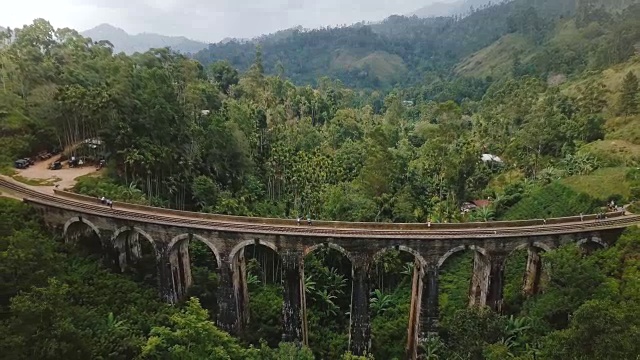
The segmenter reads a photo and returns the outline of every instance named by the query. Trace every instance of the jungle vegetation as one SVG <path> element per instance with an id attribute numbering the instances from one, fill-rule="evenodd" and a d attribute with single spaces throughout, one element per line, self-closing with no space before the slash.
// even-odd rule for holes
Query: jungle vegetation
<path id="1" fill-rule="evenodd" d="M 12 160 L 56 147 L 69 149 L 86 139 L 100 138 L 108 161 L 102 177 L 81 178 L 73 191 L 155 206 L 234 215 L 386 222 L 455 222 L 554 217 L 598 211 L 609 200 L 628 204 L 640 199 L 639 84 L 640 8 L 634 2 L 572 1 L 515 1 L 481 9 L 464 18 L 424 19 L 393 17 L 380 24 L 300 32 L 255 44 L 215 45 L 192 59 L 163 48 L 133 55 L 115 54 L 109 42 L 88 40 L 72 29 L 55 29 L 43 18 L 0 38 L 0 164 L 10 167 Z M 281 291 L 277 255 L 260 246 L 247 248 L 251 320 L 247 331 L 234 338 L 215 328 L 217 278 L 212 254 L 198 242 L 189 244 L 195 283 L 188 300 L 174 308 L 159 302 L 152 273 L 136 269 L 119 276 L 103 265 L 87 239 L 69 245 L 47 233 L 26 206 L 2 198 L 0 206 L 0 350 L 7 359 L 308 359 L 346 359 L 351 274 L 349 261 L 336 251 L 316 251 L 305 259 L 310 348 L 281 343 Z M 540 295 L 529 299 L 520 295 L 525 254 L 513 253 L 507 262 L 504 314 L 466 307 L 473 254 L 463 253 L 448 259 L 440 276 L 441 332 L 422 344 L 425 359 L 630 359 L 638 355 L 638 262 L 640 232 L 630 228 L 615 245 L 586 255 L 574 245 L 543 254 L 548 275 Z M 387 252 L 374 266 L 374 284 L 371 295 L 372 356 L 378 359 L 404 359 L 413 257 L 401 252 Z M 466 214 L 459 210 L 463 202 L 490 198 L 491 205 Z M 348 72 L 329 66 L 332 62 L 355 63 Z M 501 162 L 481 162 L 483 152 L 500 156 Z M 324 59 L 338 50 L 340 58 Z"/>

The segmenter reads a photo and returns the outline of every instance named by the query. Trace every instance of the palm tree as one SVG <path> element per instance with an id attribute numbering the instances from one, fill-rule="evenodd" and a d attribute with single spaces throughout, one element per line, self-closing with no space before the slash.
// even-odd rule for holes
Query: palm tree
<path id="1" fill-rule="evenodd" d="M 408 276 L 413 276 L 413 275 L 415 264 L 414 262 L 407 262 L 406 264 L 405 262 L 402 272 L 402 274 Z"/>
<path id="2" fill-rule="evenodd" d="M 125 329 L 127 326 L 125 321 L 121 320 L 117 320 L 112 312 L 110 312 L 107 317 L 105 324 L 107 329 L 114 330 L 118 330 Z"/>
<path id="3" fill-rule="evenodd" d="M 327 316 L 336 316 L 339 308 L 334 302 L 337 297 L 333 295 L 326 290 L 322 290 L 317 292 L 319 299 L 320 307 L 324 308 L 323 313 Z"/>
<path id="4" fill-rule="evenodd" d="M 313 277 L 312 275 L 308 275 L 304 280 L 305 290 L 306 293 L 311 294 L 315 294 L 316 292 L 316 284 L 317 284 L 314 279 L 313 281 Z"/>
<path id="5" fill-rule="evenodd" d="M 383 313 L 388 309 L 394 305 L 392 296 L 383 293 L 378 288 L 373 292 L 373 296 L 370 300 L 370 308 L 375 315 L 379 315 Z"/>
<path id="6" fill-rule="evenodd" d="M 485 206 L 478 208 L 471 213 L 470 217 L 472 221 L 477 221 L 488 222 L 494 220 L 495 214 L 494 210 L 490 207 L 488 206 Z"/>
<path id="7" fill-rule="evenodd" d="M 513 348 L 519 346 L 518 337 L 525 331 L 531 328 L 530 324 L 531 320 L 527 317 L 517 318 L 516 319 L 512 314 L 508 319 L 504 329 L 505 335 L 500 341 L 509 351 Z"/>
<path id="8" fill-rule="evenodd" d="M 444 345 L 441 339 L 437 336 L 429 336 L 420 343 L 420 346 L 423 350 L 423 354 L 419 359 L 428 360 L 436 360 L 440 359 L 439 353 L 444 349 Z"/>

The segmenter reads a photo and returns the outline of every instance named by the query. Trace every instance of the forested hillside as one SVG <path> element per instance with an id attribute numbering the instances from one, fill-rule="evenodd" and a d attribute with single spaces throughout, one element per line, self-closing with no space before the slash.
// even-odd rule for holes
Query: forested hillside
<path id="1" fill-rule="evenodd" d="M 575 13 L 575 0 L 540 0 L 532 1 L 516 0 L 477 10 L 465 17 L 458 16 L 422 19 L 415 17 L 392 16 L 381 23 L 369 25 L 359 24 L 346 27 L 321 29 L 306 31 L 294 31 L 286 38 L 259 38 L 257 42 L 262 48 L 266 73 L 283 73 L 297 84 L 311 83 L 321 76 L 327 75 L 341 79 L 346 85 L 367 88 L 389 87 L 395 84 L 414 84 L 423 80 L 425 74 L 433 71 L 447 73 L 452 66 L 470 54 L 487 46 L 506 34 L 512 33 L 533 34 L 544 38 L 547 26 L 562 17 L 571 16 Z M 232 42 L 214 44 L 194 56 L 204 64 L 227 59 L 235 67 L 245 71 L 251 65 L 256 42 Z"/>
<path id="2" fill-rule="evenodd" d="M 198 55 L 201 62 L 162 48 L 130 56 L 115 53 L 108 42 L 92 42 L 71 29 L 55 29 L 43 18 L 2 38 L 0 50 L 0 164 L 7 175 L 14 160 L 57 147 L 93 162 L 103 157 L 108 161 L 100 176 L 80 179 L 73 191 L 113 199 L 180 209 L 238 215 L 382 222 L 458 222 L 551 217 L 601 211 L 606 202 L 633 203 L 640 199 L 640 84 L 640 58 L 636 55 L 640 32 L 640 7 L 599 7 L 603 2 L 539 1 L 506 3 L 459 18 L 425 19 L 394 17 L 378 25 L 279 33 L 278 38 L 263 37 L 261 48 L 249 43 L 217 45 Z M 282 290 L 277 256 L 258 246 L 247 252 L 251 320 L 248 330 L 235 340 L 214 327 L 217 279 L 211 255 L 199 242 L 189 243 L 195 284 L 190 294 L 197 298 L 171 309 L 156 302 L 153 292 L 153 270 L 138 268 L 117 277 L 81 246 L 83 241 L 61 248 L 22 204 L 3 202 L 0 210 L 0 290 L 0 351 L 10 359 L 142 358 L 339 359 L 346 352 L 351 269 L 347 259 L 330 250 L 313 253 L 305 259 L 310 350 L 281 344 Z M 440 276 L 441 332 L 422 344 L 428 358 L 465 359 L 630 359 L 638 355 L 638 232 L 632 229 L 614 246 L 587 256 L 575 246 L 545 254 L 545 267 L 552 271 L 540 297 L 523 298 L 520 291 L 525 254 L 511 254 L 506 266 L 505 315 L 466 307 L 473 255 L 468 251 L 447 261 Z M 413 258 L 391 251 L 372 267 L 372 352 L 376 359 L 404 358 Z M 84 154 L 75 145 L 91 138 L 101 138 L 101 149 Z M 489 199 L 489 205 L 462 213 L 464 202 Z M 482 154 L 498 155 L 500 160 L 482 160 Z M 184 330 L 202 328 L 202 334 Z"/>

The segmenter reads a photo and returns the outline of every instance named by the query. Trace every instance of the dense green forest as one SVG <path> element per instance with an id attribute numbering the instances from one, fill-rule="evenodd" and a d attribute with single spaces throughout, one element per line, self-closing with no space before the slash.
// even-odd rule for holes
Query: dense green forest
<path id="1" fill-rule="evenodd" d="M 85 151 L 73 146 L 88 138 L 101 138 L 101 147 L 87 156 L 108 158 L 103 176 L 81 178 L 73 191 L 130 202 L 197 211 L 239 215 L 383 222 L 456 222 L 557 217 L 598 211 L 608 200 L 630 204 L 640 199 L 640 111 L 639 84 L 640 8 L 631 1 L 511 1 L 475 11 L 467 17 L 427 19 L 392 17 L 379 24 L 283 33 L 254 43 L 214 45 L 192 59 L 162 48 L 135 55 L 114 54 L 109 42 L 94 42 L 69 29 L 55 29 L 41 18 L 0 38 L 0 163 L 5 174 L 15 159 L 58 147 L 70 154 Z M 246 249 L 251 319 L 247 330 L 235 339 L 215 328 L 217 279 L 211 254 L 199 243 L 190 243 L 194 283 L 191 300 L 172 308 L 159 302 L 148 273 L 114 274 L 81 244 L 65 244 L 45 232 L 26 206 L 3 199 L 0 205 L 0 350 L 9 359 L 65 359 L 110 358 L 346 359 L 351 273 L 349 261 L 334 251 L 316 252 L 305 259 L 310 349 L 281 344 L 282 293 L 277 256 L 258 246 Z M 632 359 L 638 355 L 638 262 L 640 232 L 630 228 L 615 246 L 586 256 L 576 247 L 567 247 L 543 255 L 549 275 L 541 295 L 527 300 L 520 293 L 525 254 L 513 253 L 507 261 L 504 315 L 466 307 L 473 255 L 465 252 L 448 260 L 440 276 L 441 332 L 422 344 L 425 359 Z M 404 358 L 413 260 L 404 253 L 388 252 L 374 265 L 372 300 L 372 355 L 377 359 Z M 491 205 L 466 213 L 459 211 L 463 202 L 488 198 Z M 502 161 L 481 161 L 482 154 L 496 154 Z"/>
<path id="2" fill-rule="evenodd" d="M 427 79 L 434 77 L 449 80 L 457 74 L 452 69 L 467 57 L 505 37 L 509 40 L 516 38 L 517 49 L 503 49 L 503 62 L 513 63 L 508 55 L 520 57 L 518 72 L 539 74 L 577 72 L 587 69 L 600 69 L 627 59 L 632 54 L 630 45 L 640 40 L 640 33 L 635 25 L 639 9 L 627 7 L 639 3 L 635 0 L 625 1 L 573 0 L 516 0 L 512 1 L 495 1 L 493 5 L 478 8 L 466 17 L 419 18 L 413 17 L 393 16 L 379 23 L 309 30 L 293 29 L 249 41 L 233 41 L 211 45 L 194 56 L 205 65 L 220 60 L 227 60 L 235 67 L 246 71 L 253 62 L 253 53 L 257 44 L 263 48 L 265 70 L 272 74 L 283 74 L 298 84 L 312 83 L 326 75 L 339 79 L 348 86 L 364 89 L 376 89 L 410 85 L 419 86 Z M 555 39 L 558 28 L 574 22 L 585 39 Z"/>

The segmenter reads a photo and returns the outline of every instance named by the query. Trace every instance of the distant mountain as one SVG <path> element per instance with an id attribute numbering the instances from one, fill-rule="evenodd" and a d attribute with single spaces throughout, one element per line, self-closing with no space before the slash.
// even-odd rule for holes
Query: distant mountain
<path id="1" fill-rule="evenodd" d="M 114 46 L 115 52 L 123 52 L 130 54 L 137 52 L 144 52 L 152 48 L 156 48 L 169 47 L 174 50 L 185 54 L 189 53 L 193 54 L 207 47 L 208 44 L 188 39 L 182 36 L 178 37 L 166 36 L 150 33 L 143 33 L 135 35 L 131 35 L 121 29 L 108 24 L 102 24 L 94 28 L 82 32 L 83 36 L 88 37 L 95 41 L 104 40 L 110 41 Z"/>
<path id="2" fill-rule="evenodd" d="M 489 4 L 494 4 L 502 2 L 502 0 L 456 0 L 458 1 L 440 2 L 436 2 L 416 10 L 407 16 L 412 16 L 414 15 L 421 18 L 438 17 L 468 14 L 472 8 L 477 9 Z"/>

